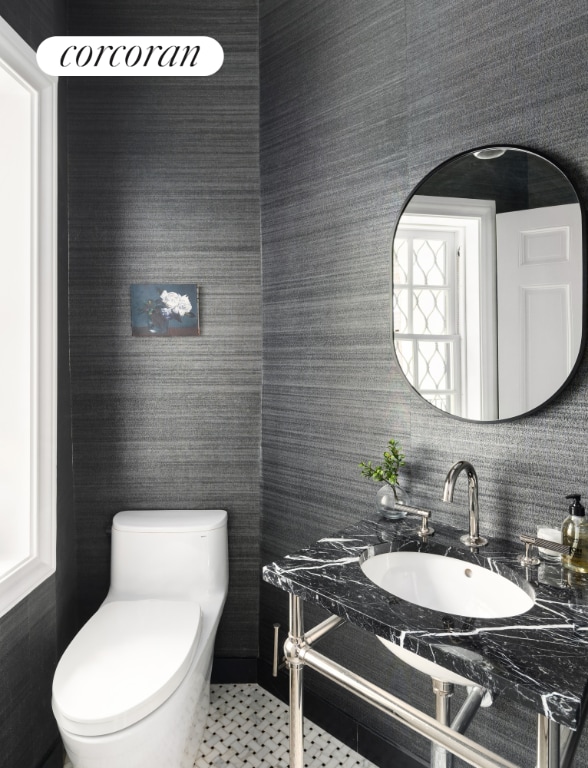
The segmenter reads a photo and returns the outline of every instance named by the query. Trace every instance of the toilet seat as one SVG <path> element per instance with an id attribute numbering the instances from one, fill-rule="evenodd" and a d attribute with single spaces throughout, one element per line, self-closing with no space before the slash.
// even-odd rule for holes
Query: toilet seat
<path id="1" fill-rule="evenodd" d="M 95 736 L 113 733 L 141 720 L 167 700 L 184 678 L 196 653 L 201 625 L 201 608 L 196 602 L 148 599 L 106 602 L 80 631 L 66 650 L 56 669 L 53 686 L 53 708 L 58 724 L 71 733 L 86 736 Z"/>

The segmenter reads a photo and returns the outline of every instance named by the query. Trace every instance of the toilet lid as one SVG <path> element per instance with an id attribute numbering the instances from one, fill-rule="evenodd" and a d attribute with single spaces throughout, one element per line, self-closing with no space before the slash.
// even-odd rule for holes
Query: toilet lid
<path id="1" fill-rule="evenodd" d="M 191 532 L 200 531 L 206 532 L 226 526 L 227 512 L 223 510 L 126 510 L 118 513 L 114 516 L 112 523 L 114 529 L 118 531 L 153 533 Z"/>
<path id="2" fill-rule="evenodd" d="M 149 600 L 106 602 L 80 631 L 66 650 L 58 665 L 53 682 L 53 707 L 57 721 L 65 730 L 81 735 L 102 735 L 115 732 L 140 720 L 163 703 L 182 681 L 194 657 L 200 631 L 200 606 L 192 601 Z"/>

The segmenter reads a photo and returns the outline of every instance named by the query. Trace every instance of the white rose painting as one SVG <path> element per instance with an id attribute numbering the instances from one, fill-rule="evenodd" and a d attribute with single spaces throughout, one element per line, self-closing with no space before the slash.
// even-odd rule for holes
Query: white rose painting
<path id="1" fill-rule="evenodd" d="M 132 335 L 142 337 L 162 337 L 195 336 L 200 335 L 199 318 L 199 290 L 197 284 L 156 284 L 131 284 L 131 317 Z"/>

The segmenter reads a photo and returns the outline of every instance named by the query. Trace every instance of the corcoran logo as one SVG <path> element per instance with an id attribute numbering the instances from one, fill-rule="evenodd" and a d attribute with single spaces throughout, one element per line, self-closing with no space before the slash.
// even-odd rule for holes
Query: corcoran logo
<path id="1" fill-rule="evenodd" d="M 114 37 L 88 36 L 55 36 L 42 41 L 37 51 L 37 64 L 47 74 L 58 76 L 209 76 L 218 71 L 222 65 L 224 57 L 222 46 L 213 38 L 204 36 L 164 36 L 150 37 L 146 36 Z"/>

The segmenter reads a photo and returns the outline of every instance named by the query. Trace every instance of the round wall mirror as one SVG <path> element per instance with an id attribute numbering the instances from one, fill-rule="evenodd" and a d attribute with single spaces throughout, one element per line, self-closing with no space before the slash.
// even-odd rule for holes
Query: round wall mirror
<path id="1" fill-rule="evenodd" d="M 487 147 L 455 156 L 431 172 L 415 189 L 400 215 L 393 241 L 393 340 L 397 360 L 410 385 L 433 406 L 458 418 L 476 421 L 509 420 L 537 409 L 561 390 L 576 368 L 584 342 L 586 279 L 583 215 L 576 190 L 563 172 L 552 162 L 535 153 L 516 147 Z"/>

